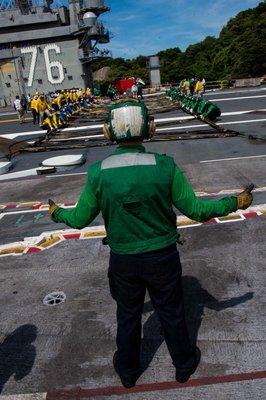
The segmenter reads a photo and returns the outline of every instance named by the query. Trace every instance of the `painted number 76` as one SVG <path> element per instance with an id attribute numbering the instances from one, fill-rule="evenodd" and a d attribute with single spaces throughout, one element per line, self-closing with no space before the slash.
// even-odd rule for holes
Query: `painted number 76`
<path id="1" fill-rule="evenodd" d="M 56 44 L 49 44 L 44 47 L 43 51 L 48 81 L 53 84 L 59 84 L 63 82 L 64 78 L 64 71 L 62 63 L 58 61 L 50 61 L 49 52 L 54 51 L 58 54 L 62 53 L 60 47 Z M 32 86 L 34 77 L 37 58 L 38 50 L 37 46 L 30 46 L 32 47 L 21 48 L 21 54 L 32 54 L 31 59 L 29 71 L 28 82 L 27 86 L 30 87 Z M 56 68 L 58 72 L 57 77 L 54 77 L 52 73 L 52 68 Z"/>

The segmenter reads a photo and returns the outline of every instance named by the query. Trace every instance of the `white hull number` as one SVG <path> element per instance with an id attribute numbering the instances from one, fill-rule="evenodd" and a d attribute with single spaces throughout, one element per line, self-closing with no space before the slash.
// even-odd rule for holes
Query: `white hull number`
<path id="1" fill-rule="evenodd" d="M 50 61 L 50 56 L 51 52 L 56 52 L 54 53 L 58 54 L 62 53 L 60 47 L 56 44 L 49 44 L 44 47 L 43 51 L 45 63 L 46 70 L 48 81 L 52 84 L 59 84 L 63 82 L 65 77 L 64 74 L 63 64 L 59 61 Z M 21 48 L 21 54 L 32 54 L 31 59 L 27 86 L 32 87 L 35 72 L 38 50 L 37 46 L 33 46 L 29 47 Z"/>

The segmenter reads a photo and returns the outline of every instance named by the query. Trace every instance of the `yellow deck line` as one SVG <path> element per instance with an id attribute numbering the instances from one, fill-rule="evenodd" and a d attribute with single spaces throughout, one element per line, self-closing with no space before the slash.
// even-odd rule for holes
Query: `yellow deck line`
<path id="1" fill-rule="evenodd" d="M 16 122 L 20 123 L 19 119 L 17 117 L 16 119 L 2 120 L 0 120 L 0 123 L 5 123 Z M 33 119 L 34 118 L 30 118 L 28 117 L 23 119 L 26 121 L 32 121 Z"/>

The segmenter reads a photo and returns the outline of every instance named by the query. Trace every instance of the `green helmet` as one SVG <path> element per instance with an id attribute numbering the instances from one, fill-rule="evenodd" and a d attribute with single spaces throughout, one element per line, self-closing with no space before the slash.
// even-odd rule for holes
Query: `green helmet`
<path id="1" fill-rule="evenodd" d="M 117 142 L 128 141 L 134 139 L 141 139 L 149 138 L 149 119 L 148 110 L 145 104 L 142 102 L 127 100 L 110 106 L 109 109 L 108 119 L 110 140 Z"/>

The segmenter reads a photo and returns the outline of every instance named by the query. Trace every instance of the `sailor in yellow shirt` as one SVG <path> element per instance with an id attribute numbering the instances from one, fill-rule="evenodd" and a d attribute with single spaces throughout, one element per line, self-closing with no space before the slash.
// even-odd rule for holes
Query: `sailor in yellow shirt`
<path id="1" fill-rule="evenodd" d="M 32 113 L 33 119 L 33 124 L 39 124 L 40 120 L 40 115 L 38 109 L 38 99 L 40 98 L 36 94 L 30 102 L 30 108 Z"/>
<path id="2" fill-rule="evenodd" d="M 198 79 L 196 82 L 196 85 L 194 90 L 194 94 L 199 96 L 202 97 L 203 97 L 204 90 L 204 86 L 202 82 Z"/>
<path id="3" fill-rule="evenodd" d="M 74 98 L 74 90 L 72 90 L 74 89 L 70 90 L 69 95 L 70 102 L 73 103 L 75 101 Z"/>
<path id="4" fill-rule="evenodd" d="M 57 111 L 61 108 L 63 99 L 63 95 L 62 93 L 58 93 L 54 99 L 52 104 L 53 108 Z"/>
<path id="5" fill-rule="evenodd" d="M 42 93 L 39 98 L 37 102 L 37 111 L 39 112 L 40 116 L 40 124 L 42 125 L 44 120 L 45 120 L 50 113 L 50 110 L 51 108 L 49 104 L 45 98 L 45 97 Z"/>
<path id="6" fill-rule="evenodd" d="M 62 95 L 61 99 L 60 104 L 61 107 L 65 105 L 67 102 L 67 97 L 66 92 L 67 91 L 63 90 L 60 92 L 61 97 Z"/>
<path id="7" fill-rule="evenodd" d="M 80 98 L 78 89 L 77 91 L 76 89 L 74 93 L 74 98 L 76 102 L 79 102 Z"/>
<path id="8" fill-rule="evenodd" d="M 37 106 L 37 110 L 41 113 L 43 113 L 45 110 L 50 108 L 50 106 L 47 100 L 46 100 L 44 95 L 40 95 L 39 99 L 38 97 Z"/>
<path id="9" fill-rule="evenodd" d="M 55 110 L 51 107 L 49 105 L 49 109 L 48 107 L 44 110 L 43 115 L 41 120 L 41 124 L 42 128 L 46 128 L 48 133 L 52 131 L 54 131 L 58 129 L 62 124 L 59 117 L 59 111 Z"/>
<path id="10" fill-rule="evenodd" d="M 86 96 L 91 97 L 92 96 L 92 92 L 90 88 L 88 87 L 87 86 L 86 92 Z"/>
<path id="11" fill-rule="evenodd" d="M 182 90 L 183 94 L 188 95 L 190 95 L 190 84 L 188 79 L 186 78 L 183 83 L 182 86 Z"/>
<path id="12" fill-rule="evenodd" d="M 67 103 L 71 103 L 71 94 L 70 90 L 66 90 L 65 95 Z"/>
<path id="13" fill-rule="evenodd" d="M 84 96 L 85 98 L 86 93 L 85 95 L 85 90 L 82 90 L 81 88 L 77 90 L 77 94 L 78 94 L 80 101 Z"/>
<path id="14" fill-rule="evenodd" d="M 75 101 L 77 104 L 77 108 L 80 113 L 82 110 L 82 104 L 81 106 L 82 97 L 79 91 L 80 90 L 75 90 L 74 96 L 75 100 Z"/>
<path id="15" fill-rule="evenodd" d="M 62 125 L 63 127 L 63 123 L 60 119 L 60 117 L 57 111 L 53 111 L 46 115 L 41 125 L 43 129 L 47 128 L 47 133 L 58 130 Z"/>

